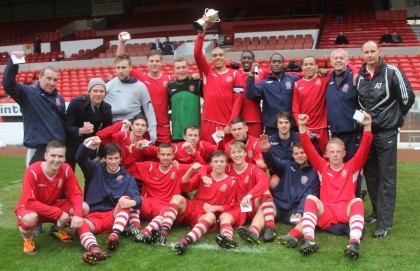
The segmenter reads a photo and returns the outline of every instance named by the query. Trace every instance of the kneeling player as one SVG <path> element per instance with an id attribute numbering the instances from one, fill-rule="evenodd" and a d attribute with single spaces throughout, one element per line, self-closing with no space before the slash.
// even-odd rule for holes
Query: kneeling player
<path id="1" fill-rule="evenodd" d="M 306 256 L 319 250 L 314 238 L 315 225 L 323 229 L 327 229 L 334 224 L 343 223 L 349 224 L 350 230 L 350 240 L 344 252 L 345 255 L 352 259 L 358 259 L 359 255 L 359 246 L 364 224 L 364 207 L 361 198 L 355 198 L 355 192 L 358 176 L 363 167 L 369 153 L 372 138 L 371 127 L 372 120 L 369 114 L 364 112 L 364 131 L 360 147 L 353 158 L 344 164 L 343 160 L 345 155 L 345 147 L 343 142 L 339 139 L 333 138 L 328 142 L 326 150 L 327 161 L 318 154 L 311 143 L 305 125 L 309 119 L 308 115 L 302 114 L 298 115 L 299 129 L 303 147 L 309 158 L 312 165 L 317 172 L 321 179 L 320 192 L 320 198 L 310 195 L 306 199 L 302 221 L 304 239 L 301 244 L 300 250 L 302 255 Z"/>
<path id="2" fill-rule="evenodd" d="M 65 163 L 65 154 L 66 150 L 65 145 L 61 142 L 55 140 L 48 143 L 44 157 L 45 161 L 36 162 L 28 167 L 25 173 L 23 182 L 22 195 L 14 211 L 18 219 L 19 230 L 24 240 L 24 252 L 29 255 L 37 254 L 38 250 L 33 242 L 33 231 L 38 223 L 49 222 L 65 225 L 70 223 L 70 227 L 75 228 L 79 228 L 83 222 L 83 215 L 87 213 L 89 208 L 83 201 L 83 195 L 82 190 L 70 165 Z M 57 227 L 53 226 L 50 234 L 64 242 L 69 242 L 73 240 L 71 236 L 64 230 Z M 65 199 L 60 197 L 65 194 Z"/>
<path id="3" fill-rule="evenodd" d="M 77 231 L 81 241 L 82 246 L 88 251 L 83 256 L 83 260 L 90 264 L 96 264 L 98 261 L 107 259 L 110 255 L 99 247 L 94 234 L 111 232 L 108 237 L 107 246 L 108 250 L 112 251 L 117 249 L 119 245 L 119 237 L 127 224 L 130 213 L 130 208 L 139 209 L 141 205 L 141 197 L 136 183 L 133 177 L 120 166 L 121 158 L 121 148 L 116 144 L 112 143 L 105 146 L 105 163 L 90 160 L 87 155 L 88 151 L 87 145 L 93 148 L 99 147 L 101 140 L 96 136 L 87 139 L 80 146 L 76 155 L 76 159 L 85 175 L 90 178 L 90 184 L 86 196 L 86 201 L 90 207 L 90 212 L 84 219 L 84 223 Z"/>

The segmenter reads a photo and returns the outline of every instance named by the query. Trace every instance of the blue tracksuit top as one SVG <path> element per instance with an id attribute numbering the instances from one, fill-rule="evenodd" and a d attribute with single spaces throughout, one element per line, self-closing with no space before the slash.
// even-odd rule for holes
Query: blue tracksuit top
<path id="1" fill-rule="evenodd" d="M 20 84 L 16 82 L 16 76 L 18 72 L 18 65 L 9 60 L 3 75 L 3 85 L 5 90 L 20 106 L 23 118 L 24 130 L 24 146 L 31 148 L 36 148 L 37 146 L 46 145 L 53 140 L 59 140 L 65 143 L 65 131 L 64 127 L 65 107 L 65 102 L 61 95 L 55 90 L 50 94 L 46 93 L 38 84 L 34 86 Z"/>
<path id="2" fill-rule="evenodd" d="M 357 125 L 353 117 L 355 111 L 357 107 L 358 96 L 356 86 L 353 85 L 353 74 L 348 67 L 344 72 L 344 81 L 338 86 L 336 85 L 335 80 L 336 74 L 333 72 L 330 77 L 326 92 L 326 99 L 328 123 L 329 124 L 331 133 L 335 134 L 352 132 L 357 130 Z"/>
<path id="3" fill-rule="evenodd" d="M 264 127 L 276 128 L 275 117 L 278 113 L 285 112 L 292 113 L 292 100 L 294 83 L 300 79 L 298 76 L 290 74 L 284 73 L 280 80 L 271 75 L 255 85 L 255 78 L 250 76 L 247 78 L 246 85 L 246 97 L 251 100 L 263 100 L 262 114 L 263 120 Z"/>
<path id="4" fill-rule="evenodd" d="M 141 196 L 136 181 L 129 173 L 125 171 L 124 167 L 120 164 L 120 170 L 115 173 L 109 173 L 106 168 L 105 163 L 94 161 L 88 158 L 88 151 L 90 150 L 81 144 L 76 155 L 76 160 L 79 164 L 86 178 L 89 179 L 89 186 L 88 191 L 85 191 L 86 195 L 86 202 L 90 207 L 89 211 L 93 212 L 97 211 L 102 212 L 113 210 L 122 196 L 129 196 L 131 199 L 136 201 L 136 205 L 132 208 L 139 209 L 142 203 Z"/>
<path id="5" fill-rule="evenodd" d="M 299 133 L 295 132 L 290 132 L 290 137 L 287 139 L 280 139 L 278 133 L 269 136 L 269 141 L 272 145 L 270 149 L 267 151 L 269 152 L 276 157 L 281 160 L 285 160 L 286 159 L 292 161 L 293 161 L 291 146 L 291 143 L 294 142 L 300 141 Z"/>
<path id="6" fill-rule="evenodd" d="M 271 192 L 273 196 L 274 203 L 276 207 L 282 210 L 291 210 L 295 213 L 299 213 L 303 214 L 304 205 L 307 195 L 313 195 L 318 196 L 319 192 L 319 181 L 318 176 L 315 171 L 310 165 L 302 168 L 294 161 L 278 159 L 268 152 L 263 154 L 264 159 L 268 166 L 273 172 L 281 177 L 280 181 L 277 187 L 273 190 Z"/>

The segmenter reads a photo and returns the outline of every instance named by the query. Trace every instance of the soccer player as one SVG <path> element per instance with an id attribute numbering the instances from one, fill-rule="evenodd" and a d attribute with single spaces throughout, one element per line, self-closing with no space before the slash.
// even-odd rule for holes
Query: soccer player
<path id="1" fill-rule="evenodd" d="M 362 200 L 355 197 L 358 176 L 364 165 L 368 156 L 372 139 L 371 126 L 372 120 L 369 114 L 363 111 L 364 117 L 363 124 L 364 130 L 360 146 L 354 157 L 344 164 L 343 160 L 345 155 L 345 145 L 339 138 L 333 138 L 328 142 L 325 154 L 329 161 L 320 156 L 311 143 L 306 126 L 309 120 L 309 116 L 305 114 L 299 114 L 298 118 L 299 130 L 304 151 L 307 153 L 310 163 L 317 172 L 320 177 L 320 194 L 319 198 L 311 194 L 306 198 L 302 220 L 303 234 L 304 238 L 301 243 L 300 250 L 301 254 L 306 256 L 319 250 L 318 244 L 315 241 L 315 225 L 325 230 L 336 224 L 343 223 L 349 224 L 350 230 L 350 239 L 344 251 L 345 255 L 352 259 L 358 259 L 359 255 L 359 246 L 364 224 L 364 208 Z"/>
<path id="2" fill-rule="evenodd" d="M 223 143 L 224 149 L 226 154 L 229 155 L 229 146 L 234 142 L 241 142 L 245 144 L 246 150 L 246 157 L 245 159 L 247 163 L 251 163 L 257 165 L 259 168 L 264 169 L 267 167 L 265 163 L 261 153 L 261 149 L 258 143 L 258 138 L 248 135 L 248 128 L 245 121 L 242 117 L 236 117 L 230 122 L 231 132 L 233 139 L 226 141 L 226 138 L 224 138 Z"/>
<path id="3" fill-rule="evenodd" d="M 371 200 L 373 213 L 367 217 L 366 222 L 371 223 L 377 221 L 377 225 L 374 234 L 374 238 L 382 238 L 388 234 L 393 224 L 393 219 L 396 199 L 397 169 L 397 153 L 398 129 L 404 125 L 404 117 L 409 111 L 415 101 L 415 95 L 408 79 L 398 68 L 385 62 L 381 55 L 381 50 L 376 42 L 372 41 L 367 41 L 362 46 L 362 52 L 365 63 L 360 70 L 356 82 L 358 93 L 358 102 L 361 108 L 369 112 L 372 116 L 373 121 L 372 126 L 372 131 L 374 135 L 373 140 L 372 148 L 365 166 L 364 170 L 368 192 Z"/>
<path id="4" fill-rule="evenodd" d="M 71 167 L 65 163 L 65 153 L 66 149 L 64 143 L 54 140 L 47 144 L 46 151 L 44 155 L 45 161 L 39 161 L 29 166 L 26 170 L 24 177 L 21 197 L 14 210 L 18 220 L 17 222 L 19 230 L 24 240 L 24 253 L 31 255 L 37 254 L 38 250 L 33 241 L 33 231 L 38 222 L 52 222 L 58 225 L 51 228 L 51 234 L 55 237 L 64 242 L 70 242 L 74 239 L 61 227 L 69 224 L 71 228 L 78 228 L 82 226 L 83 222 L 83 216 L 88 213 L 89 208 L 87 204 L 83 202 L 83 195 L 82 190 Z"/>
<path id="5" fill-rule="evenodd" d="M 184 254 L 188 246 L 197 240 L 209 230 L 213 230 L 212 227 L 216 221 L 218 214 L 230 210 L 235 204 L 237 184 L 235 177 L 228 176 L 225 172 L 227 161 L 226 155 L 223 151 L 219 150 L 213 153 L 211 159 L 212 172 L 210 174 L 211 178 L 204 182 L 198 173 L 191 178 L 192 174 L 196 172 L 201 166 L 200 164 L 194 164 L 185 174 L 182 179 L 182 184 L 184 192 L 191 192 L 197 189 L 197 194 L 193 200 L 186 199 L 178 194 L 174 196 L 165 210 L 162 225 L 162 230 L 157 234 L 163 236 L 162 241 L 166 243 L 166 238 L 172 226 L 175 219 L 183 224 L 187 225 L 192 229 L 189 233 L 172 247 L 177 255 Z"/>
<path id="6" fill-rule="evenodd" d="M 139 209 L 141 205 L 141 197 L 136 183 L 133 177 L 120 165 L 121 161 L 121 150 L 119 146 L 113 143 L 109 144 L 104 147 L 105 155 L 105 162 L 100 162 L 89 159 L 88 156 L 89 148 L 93 149 L 98 148 L 101 142 L 99 137 L 95 136 L 86 139 L 80 146 L 76 155 L 76 159 L 82 170 L 89 180 L 90 186 L 86 193 L 86 200 L 90 208 L 89 213 L 84 219 L 84 223 L 77 231 L 82 245 L 87 251 L 83 256 L 83 260 L 90 264 L 96 264 L 98 261 L 107 259 L 110 256 L 100 248 L 95 238 L 94 234 L 105 233 L 110 233 L 107 240 L 107 247 L 109 251 L 116 250 L 119 246 L 119 237 L 122 233 L 128 222 L 130 214 L 130 208 Z M 136 226 L 140 228 L 140 221 L 137 221 Z"/>
<path id="7" fill-rule="evenodd" d="M 171 136 L 169 114 L 168 112 L 169 108 L 169 97 L 167 87 L 168 83 L 173 80 L 170 75 L 161 72 L 161 68 L 162 64 L 161 59 L 162 57 L 161 52 L 156 49 L 152 49 L 147 56 L 147 60 L 146 64 L 148 69 L 147 73 L 137 70 L 131 70 L 131 75 L 145 84 L 149 92 L 150 97 L 156 117 L 157 125 L 157 143 L 167 142 L 167 143 L 171 142 Z M 121 37 L 128 32 L 121 32 L 118 36 L 119 42 L 117 50 L 117 56 L 124 53 L 125 40 Z M 151 121 L 148 116 L 149 123 Z"/>
<path id="8" fill-rule="evenodd" d="M 308 158 L 299 140 L 291 143 L 291 149 L 293 161 L 286 158 L 282 159 L 277 157 L 270 151 L 272 144 L 266 135 L 260 136 L 260 143 L 263 153 L 264 158 L 272 172 L 281 178 L 271 179 L 270 187 L 276 209 L 275 216 L 275 220 L 287 224 L 292 224 L 296 227 L 289 231 L 289 235 L 283 235 L 279 238 L 281 243 L 288 247 L 295 247 L 302 236 L 302 231 L 301 222 L 305 200 L 308 195 L 313 195 L 318 196 L 319 192 L 319 180 L 317 175 L 313 168 L 309 165 Z"/>
<path id="9" fill-rule="evenodd" d="M 275 237 L 274 206 L 273 199 L 269 191 L 269 179 L 263 170 L 252 164 L 246 162 L 246 149 L 244 143 L 236 141 L 229 146 L 229 157 L 234 162 L 227 165 L 226 172 L 229 176 L 236 177 L 238 184 L 236 198 L 236 202 L 243 206 L 252 208 L 246 212 L 241 209 L 238 204 L 233 210 L 222 213 L 219 218 L 220 224 L 220 233 L 216 237 L 216 241 L 221 247 L 228 248 L 236 248 L 237 244 L 233 239 L 233 227 L 241 226 L 248 221 L 252 221 L 250 228 L 240 227 L 238 231 L 241 237 L 247 241 L 253 243 L 258 243 L 258 238 L 261 231 L 265 226 L 264 241 L 269 242 L 273 241 Z"/>
<path id="10" fill-rule="evenodd" d="M 312 140 L 318 147 L 323 155 L 329 138 L 327 122 L 327 117 L 326 100 L 325 95 L 329 77 L 327 76 L 321 77 L 317 75 L 318 66 L 317 66 L 315 57 L 311 56 L 307 56 L 303 60 L 302 68 L 304 73 L 304 77 L 295 83 L 293 93 L 293 104 L 292 109 L 294 118 L 297 122 L 299 114 L 306 114 L 310 116 L 307 129 L 310 131 Z"/>
<path id="11" fill-rule="evenodd" d="M 201 112 L 200 99 L 202 95 L 202 81 L 194 79 L 188 75 L 188 64 L 186 59 L 181 57 L 174 60 L 174 70 L 176 77 L 176 79 L 168 83 L 168 91 L 170 99 L 172 130 L 172 141 L 176 142 L 179 141 L 183 141 L 184 134 L 183 132 L 185 127 L 189 125 L 194 125 L 200 128 Z"/>
<path id="12" fill-rule="evenodd" d="M 267 78 L 256 84 L 255 72 L 251 69 L 246 84 L 246 97 L 251 100 L 263 101 L 262 116 L 266 134 L 270 136 L 278 132 L 273 117 L 282 112 L 292 112 L 292 101 L 293 85 L 299 78 L 298 76 L 284 72 L 284 57 L 278 53 L 274 53 L 270 58 L 270 63 L 271 75 Z"/>
<path id="13" fill-rule="evenodd" d="M 203 83 L 204 104 L 203 108 L 201 126 L 201 131 L 200 138 L 208 142 L 214 142 L 211 136 L 219 127 L 223 127 L 225 133 L 230 134 L 230 123 L 233 118 L 240 115 L 243 102 L 243 85 L 241 76 L 239 72 L 226 67 L 226 58 L 225 51 L 219 47 L 215 47 L 211 52 L 211 60 L 212 64 L 208 63 L 203 52 L 203 45 L 205 34 L 205 31 L 197 35 L 194 51 L 194 57 L 202 79 Z"/>
<path id="14" fill-rule="evenodd" d="M 104 100 L 112 106 L 113 121 L 115 122 L 120 120 L 131 119 L 142 111 L 147 118 L 149 125 L 149 132 L 152 142 L 156 141 L 156 108 L 151 101 L 151 97 L 145 84 L 144 84 L 136 79 L 129 74 L 132 70 L 132 63 L 130 57 L 124 54 L 121 54 L 116 57 L 114 61 L 116 69 L 117 75 L 118 76 L 107 83 L 107 93 Z"/>

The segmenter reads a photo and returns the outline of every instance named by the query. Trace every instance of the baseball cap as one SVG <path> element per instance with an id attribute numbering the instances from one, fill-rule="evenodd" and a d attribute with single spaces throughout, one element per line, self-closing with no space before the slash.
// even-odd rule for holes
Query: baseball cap
<path id="1" fill-rule="evenodd" d="M 93 78 L 89 81 L 88 88 L 88 92 L 90 92 L 91 88 L 95 86 L 96 85 L 102 85 L 105 89 L 106 92 L 106 85 L 104 81 L 100 78 Z"/>

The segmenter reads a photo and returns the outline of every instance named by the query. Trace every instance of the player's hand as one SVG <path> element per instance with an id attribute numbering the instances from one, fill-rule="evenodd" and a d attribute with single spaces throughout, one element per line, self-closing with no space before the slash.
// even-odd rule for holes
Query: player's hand
<path id="1" fill-rule="evenodd" d="M 180 163 L 176 160 L 173 160 L 172 163 L 173 166 L 178 166 L 179 164 Z"/>
<path id="2" fill-rule="evenodd" d="M 203 183 L 206 185 L 211 185 L 212 183 L 212 179 L 211 178 L 207 176 L 203 176 L 202 179 Z"/>
<path id="3" fill-rule="evenodd" d="M 258 72 L 259 68 L 259 64 L 257 62 L 253 62 L 255 63 L 252 63 L 250 71 L 251 72 L 255 74 L 257 70 Z"/>
<path id="4" fill-rule="evenodd" d="M 181 147 L 184 151 L 191 155 L 194 155 L 195 154 L 195 150 L 192 144 L 188 142 L 184 142 Z"/>
<path id="5" fill-rule="evenodd" d="M 217 129 L 216 127 L 216 132 L 217 132 L 216 136 L 219 138 L 223 138 L 225 136 L 225 132 L 223 128 L 222 127 L 218 127 Z"/>
<path id="6" fill-rule="evenodd" d="M 363 115 L 364 113 L 364 118 L 363 122 L 360 123 L 365 126 L 373 124 L 372 123 L 372 119 L 370 115 L 370 113 L 369 115 L 366 111 L 362 111 Z"/>
<path id="7" fill-rule="evenodd" d="M 267 166 L 265 162 L 263 161 L 265 160 L 260 159 L 258 160 L 256 160 L 255 163 L 257 166 L 258 167 L 263 170 L 265 171 L 267 168 Z"/>
<path id="8" fill-rule="evenodd" d="M 299 224 L 301 222 L 302 218 L 302 214 L 298 213 L 295 213 L 291 215 L 290 218 L 290 222 L 295 225 Z M 295 219 L 298 221 L 293 220 Z"/>
<path id="9" fill-rule="evenodd" d="M 58 220 L 61 222 L 61 225 L 65 225 L 66 223 L 70 222 L 70 218 L 68 213 L 65 212 L 64 211 Z"/>
<path id="10" fill-rule="evenodd" d="M 192 170 L 194 171 L 192 172 L 195 172 L 201 168 L 202 166 L 200 163 L 196 162 L 192 164 L 190 168 Z"/>
<path id="11" fill-rule="evenodd" d="M 122 196 L 124 197 L 121 197 L 118 201 L 119 206 L 122 208 L 131 208 L 131 207 L 135 206 L 135 201 L 130 199 L 130 197 L 126 196 Z M 134 205 L 133 204 L 134 201 Z"/>
<path id="12" fill-rule="evenodd" d="M 130 128 L 131 127 L 131 123 L 128 119 L 124 119 L 122 124 L 122 128 L 120 128 L 124 131 L 128 131 Z"/>
<path id="13" fill-rule="evenodd" d="M 76 228 L 76 229 L 81 227 L 83 223 L 83 218 L 78 216 L 73 216 L 71 220 L 71 222 L 70 227 L 72 228 Z"/>
<path id="14" fill-rule="evenodd" d="M 101 139 L 97 136 L 92 136 L 94 137 L 90 137 L 84 140 L 83 144 L 88 148 L 93 149 L 95 149 L 99 147 L 101 143 Z"/>
<path id="15" fill-rule="evenodd" d="M 79 128 L 79 132 L 81 135 L 84 134 L 90 134 L 94 132 L 94 125 L 89 122 L 84 122 L 84 123 L 83 127 Z"/>
<path id="16" fill-rule="evenodd" d="M 218 211 L 219 209 L 219 207 L 215 205 L 207 204 L 209 203 L 204 203 L 203 208 L 203 210 L 207 212 L 211 212 L 213 213 Z"/>
<path id="17" fill-rule="evenodd" d="M 226 134 L 230 134 L 231 132 L 231 126 L 230 125 L 226 125 L 223 129 L 224 133 Z"/>
<path id="18" fill-rule="evenodd" d="M 241 201 L 241 205 L 243 206 L 247 206 L 251 205 L 251 199 L 254 197 L 250 194 L 247 194 L 246 197 L 245 195 Z"/>
<path id="19" fill-rule="evenodd" d="M 317 71 L 317 74 L 323 77 L 327 75 L 329 73 L 329 69 L 321 68 L 320 67 Z"/>
<path id="20" fill-rule="evenodd" d="M 278 175 L 274 174 L 273 174 L 270 179 L 270 183 L 269 185 L 271 190 L 274 190 L 278 185 L 280 181 L 280 179 Z"/>
<path id="21" fill-rule="evenodd" d="M 198 73 L 194 73 L 190 76 L 195 80 L 200 80 L 201 78 L 200 74 Z"/>
<path id="22" fill-rule="evenodd" d="M 118 36 L 118 40 L 123 43 L 125 43 L 125 40 L 121 37 L 124 35 L 130 34 L 128 32 L 124 31 L 123 31 L 119 33 Z"/>
<path id="23" fill-rule="evenodd" d="M 309 116 L 305 114 L 299 114 L 298 117 L 298 125 L 300 125 L 305 126 L 306 124 L 309 120 Z"/>
<path id="24" fill-rule="evenodd" d="M 269 137 L 265 134 L 261 134 L 263 135 L 260 135 L 259 140 L 259 144 L 262 150 L 262 152 L 267 152 L 269 148 L 270 149 L 272 145 L 269 141 Z"/>

